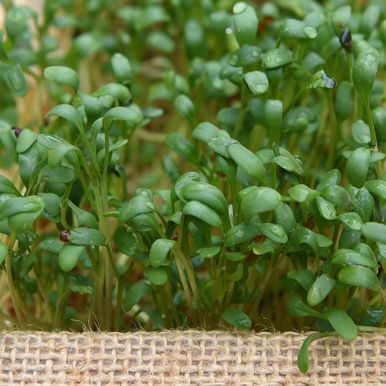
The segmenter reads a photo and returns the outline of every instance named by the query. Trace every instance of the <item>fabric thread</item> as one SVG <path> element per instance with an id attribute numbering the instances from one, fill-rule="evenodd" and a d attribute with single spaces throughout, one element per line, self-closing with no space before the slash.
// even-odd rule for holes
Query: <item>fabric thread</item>
<path id="1" fill-rule="evenodd" d="M 235 385 L 245 386 L 256 385 L 358 385 L 386 385 L 386 335 L 362 334 L 352 343 L 332 336 L 312 343 L 310 349 L 310 371 L 306 374 L 300 373 L 296 364 L 298 350 L 307 335 L 290 332 L 284 334 L 227 332 L 221 331 L 205 332 L 192 330 L 186 331 L 171 331 L 162 332 L 110 333 L 76 333 L 0 332 L 0 385 L 195 385 L 212 386 Z"/>

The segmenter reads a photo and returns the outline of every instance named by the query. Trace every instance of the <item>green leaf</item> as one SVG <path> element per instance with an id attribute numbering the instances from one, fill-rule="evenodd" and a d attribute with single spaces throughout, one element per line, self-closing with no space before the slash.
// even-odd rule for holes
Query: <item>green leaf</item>
<path id="1" fill-rule="evenodd" d="M 16 188 L 13 183 L 4 176 L 0 175 L 0 195 L 3 194 L 9 194 L 13 195 L 20 196 L 20 194 L 18 190 Z"/>
<path id="2" fill-rule="evenodd" d="M 346 164 L 346 174 L 349 181 L 352 185 L 360 189 L 365 183 L 370 163 L 370 151 L 368 148 L 364 148 L 360 147 L 362 148 L 358 148 L 352 152 Z"/>
<path id="3" fill-rule="evenodd" d="M 327 248 L 333 244 L 333 241 L 329 238 L 328 237 L 318 233 L 314 233 L 316 237 L 316 238 L 319 248 Z"/>
<path id="4" fill-rule="evenodd" d="M 266 212 L 275 209 L 281 202 L 281 195 L 275 190 L 271 188 L 265 187 L 258 187 L 252 186 L 246 188 L 239 192 L 240 201 L 242 214 L 245 219 L 249 219 L 254 215 L 260 213 Z"/>
<path id="5" fill-rule="evenodd" d="M 356 315 L 355 321 L 357 325 L 368 326 L 379 326 L 384 318 L 386 307 L 384 306 L 374 306 L 376 307 L 371 307 L 362 312 L 357 316 Z"/>
<path id="6" fill-rule="evenodd" d="M 77 293 L 84 295 L 92 295 L 94 292 L 94 287 L 92 281 L 89 279 L 78 274 L 75 280 L 73 276 L 69 282 L 67 287 L 69 291 Z"/>
<path id="7" fill-rule="evenodd" d="M 288 272 L 287 276 L 288 278 L 296 281 L 307 291 L 308 291 L 310 287 L 311 287 L 315 280 L 315 276 L 314 273 L 307 269 L 300 269 L 296 270 L 292 270 Z"/>
<path id="8" fill-rule="evenodd" d="M 210 149 L 211 149 L 216 153 L 226 158 L 230 158 L 228 151 L 229 146 L 232 144 L 237 143 L 235 140 L 233 140 L 227 132 L 223 130 L 218 130 L 214 135 L 210 137 L 207 143 Z"/>
<path id="9" fill-rule="evenodd" d="M 375 128 L 377 137 L 381 142 L 386 142 L 386 131 L 382 128 L 386 127 L 386 108 L 379 106 L 372 110 L 372 114 L 374 121 Z M 385 24 L 386 26 L 386 21 Z"/>
<path id="10" fill-rule="evenodd" d="M 337 185 L 340 183 L 341 179 L 341 174 L 339 170 L 337 169 L 333 169 L 331 170 L 325 174 L 323 176 L 320 181 L 316 187 L 317 191 L 322 191 L 331 186 Z"/>
<path id="11" fill-rule="evenodd" d="M 178 133 L 169 133 L 166 137 L 166 142 L 167 146 L 178 154 L 182 158 L 190 162 L 194 163 L 198 163 L 198 158 L 197 154 L 196 149 L 192 142 L 191 142 L 182 135 Z"/>
<path id="12" fill-rule="evenodd" d="M 288 189 L 288 193 L 295 201 L 303 203 L 304 202 L 309 202 L 319 194 L 318 192 L 310 188 L 303 184 L 298 184 Z"/>
<path id="13" fill-rule="evenodd" d="M 8 248 L 0 239 L 0 264 L 2 264 L 7 256 L 8 256 Z"/>
<path id="14" fill-rule="evenodd" d="M 44 217 L 55 223 L 59 223 L 60 221 L 60 202 L 61 200 L 59 196 L 53 193 L 46 192 L 42 192 L 37 194 L 42 198 L 44 202 L 44 206 L 43 217 Z"/>
<path id="15" fill-rule="evenodd" d="M 324 316 L 325 316 L 332 326 L 344 339 L 353 340 L 357 337 L 358 331 L 357 327 L 353 321 L 345 311 L 335 308 L 329 308 L 324 312 Z"/>
<path id="16" fill-rule="evenodd" d="M 63 248 L 65 244 L 64 242 L 58 239 L 53 237 L 49 237 L 42 241 L 38 246 L 39 249 L 48 251 L 54 253 L 58 254 Z"/>
<path id="17" fill-rule="evenodd" d="M 381 3 L 377 4 L 377 3 L 372 4 L 370 4 L 372 3 L 366 4 L 366 9 L 365 7 L 364 12 L 361 12 L 360 29 L 361 32 L 367 35 L 370 35 L 372 31 L 376 29 L 381 15 L 381 9 L 383 9 Z"/>
<path id="18" fill-rule="evenodd" d="M 334 220 L 336 217 L 336 211 L 334 205 L 320 196 L 318 196 L 317 198 L 316 196 L 316 201 L 317 207 L 321 216 L 325 219 L 328 220 Z"/>
<path id="19" fill-rule="evenodd" d="M 182 197 L 187 201 L 191 200 L 195 200 L 201 202 L 217 212 L 220 215 L 226 215 L 228 211 L 228 204 L 224 195 L 221 190 L 210 184 L 202 182 L 191 182 L 183 186 L 181 190 Z"/>
<path id="20" fill-rule="evenodd" d="M 272 69 L 284 66 L 292 62 L 293 62 L 294 59 L 291 51 L 286 48 L 286 47 L 283 46 L 278 48 L 270 50 L 263 54 L 262 58 L 264 66 L 267 69 Z"/>
<path id="21" fill-rule="evenodd" d="M 186 47 L 191 56 L 198 56 L 204 51 L 206 47 L 205 34 L 204 28 L 202 24 L 199 20 L 195 19 L 189 19 L 185 22 L 184 31 L 184 36 Z M 173 50 L 174 48 L 174 41 L 173 43 Z"/>
<path id="22" fill-rule="evenodd" d="M 331 17 L 333 26 L 334 27 L 337 34 L 346 27 L 350 26 L 351 16 L 351 6 L 349 5 L 344 5 L 335 9 Z"/>
<path id="23" fill-rule="evenodd" d="M 363 266 L 355 265 L 350 265 L 343 268 L 339 271 L 338 278 L 340 282 L 353 286 L 361 287 L 366 288 L 372 289 L 374 291 L 378 291 L 380 287 L 376 273 L 369 268 Z"/>
<path id="24" fill-rule="evenodd" d="M 337 185 L 333 185 L 326 188 L 322 191 L 322 197 L 331 203 L 336 207 L 337 211 L 347 210 L 351 207 L 351 203 L 349 194 L 346 189 L 341 186 Z"/>
<path id="25" fill-rule="evenodd" d="M 307 301 L 310 306 L 315 306 L 321 303 L 328 295 L 335 285 L 335 280 L 328 275 L 324 273 L 317 278 L 310 288 L 307 293 Z"/>
<path id="26" fill-rule="evenodd" d="M 42 213 L 44 209 L 44 202 L 42 198 L 36 195 L 32 195 L 27 197 L 11 197 L 0 203 L 0 221 L 8 219 L 9 228 L 13 231 L 19 233 L 31 227 L 35 221 Z"/>
<path id="27" fill-rule="evenodd" d="M 128 222 L 135 217 L 141 214 L 151 213 L 155 211 L 154 205 L 152 201 L 152 194 L 143 193 L 135 196 L 129 201 L 122 204 L 119 211 L 119 220 L 124 223 Z"/>
<path id="28" fill-rule="evenodd" d="M 373 251 L 371 247 L 368 245 L 364 243 L 359 243 L 354 246 L 354 250 L 363 256 L 367 258 L 367 260 L 376 262 L 377 260 Z"/>
<path id="29" fill-rule="evenodd" d="M 214 125 L 209 122 L 201 122 L 193 131 L 192 137 L 197 140 L 207 143 L 212 136 L 217 133 L 220 129 Z"/>
<path id="30" fill-rule="evenodd" d="M 337 83 L 335 79 L 331 78 L 324 70 L 320 70 L 312 76 L 310 80 L 307 85 L 307 88 L 329 88 L 327 89 L 335 88 Z"/>
<path id="31" fill-rule="evenodd" d="M 259 227 L 257 224 L 246 222 L 247 223 L 242 223 L 235 226 L 230 229 L 225 235 L 224 239 L 224 243 L 225 247 L 232 247 L 240 244 L 246 242 L 253 240 L 259 233 Z"/>
<path id="32" fill-rule="evenodd" d="M 5 72 L 3 76 L 6 83 L 8 87 L 14 95 L 21 97 L 26 95 L 28 91 L 28 85 L 23 73 L 19 65 L 15 65 L 9 67 Z"/>
<path id="33" fill-rule="evenodd" d="M 170 263 L 166 261 L 169 253 L 172 248 L 175 244 L 175 241 L 166 239 L 158 239 L 153 242 L 153 243 L 150 249 L 149 256 L 149 264 L 153 267 L 158 267 L 162 265 L 169 265 Z"/>
<path id="34" fill-rule="evenodd" d="M 152 293 L 154 291 L 153 290 L 150 284 L 149 284 L 144 280 L 142 280 L 135 283 L 131 286 L 129 288 L 126 293 L 124 297 L 123 304 L 125 311 L 130 311 L 131 308 L 135 305 L 145 296 Z"/>
<path id="35" fill-rule="evenodd" d="M 279 244 L 269 239 L 266 239 L 253 247 L 253 253 L 258 256 L 263 255 L 270 253 L 272 253 L 278 250 L 280 246 Z"/>
<path id="36" fill-rule="evenodd" d="M 313 333 L 308 336 L 304 341 L 298 353 L 297 362 L 299 370 L 303 373 L 307 372 L 309 368 L 309 345 L 314 341 L 323 337 L 328 336 L 324 333 Z"/>
<path id="37" fill-rule="evenodd" d="M 71 230 L 69 234 L 69 240 L 72 244 L 76 245 L 89 246 L 105 246 L 107 242 L 103 234 L 99 230 L 90 228 L 83 227 L 79 227 Z"/>
<path id="38" fill-rule="evenodd" d="M 288 314 L 293 317 L 312 317 L 319 318 L 322 316 L 318 311 L 314 310 L 303 302 L 301 298 L 297 295 L 291 294 L 291 292 L 288 296 L 288 298 L 286 306 Z"/>
<path id="39" fill-rule="evenodd" d="M 221 219 L 216 212 L 206 205 L 200 202 L 196 201 L 190 201 L 184 205 L 182 212 L 184 215 L 188 215 L 197 218 L 211 226 L 216 227 L 221 227 L 222 223 Z"/>
<path id="40" fill-rule="evenodd" d="M 29 149 L 36 141 L 38 136 L 36 133 L 29 129 L 25 128 L 21 132 L 17 140 L 16 149 L 17 153 L 23 153 Z"/>
<path id="41" fill-rule="evenodd" d="M 261 49 L 256 46 L 247 44 L 243 44 L 239 49 L 233 52 L 229 58 L 228 62 L 231 66 L 236 67 L 240 67 L 249 66 L 258 63 L 261 59 Z"/>
<path id="42" fill-rule="evenodd" d="M 283 105 L 282 101 L 278 100 L 268 100 L 265 102 L 264 109 L 264 115 L 265 115 L 264 119 L 269 129 L 274 130 L 280 130 L 282 124 L 283 114 Z"/>
<path id="43" fill-rule="evenodd" d="M 114 234 L 114 240 L 115 244 L 119 250 L 119 251 L 128 256 L 133 256 L 138 248 L 137 242 L 135 238 L 131 232 L 129 232 L 127 228 L 123 226 L 119 226 L 121 227 L 118 227 Z"/>
<path id="44" fill-rule="evenodd" d="M 85 249 L 84 246 L 70 245 L 65 245 L 59 253 L 59 257 L 58 262 L 60 267 L 63 271 L 68 272 L 72 270 L 75 267 L 79 260 L 81 255 Z"/>
<path id="45" fill-rule="evenodd" d="M 275 159 L 279 158 L 280 156 L 285 158 L 287 159 L 286 164 L 287 162 L 286 168 L 290 171 L 294 172 L 300 175 L 304 174 L 303 173 L 302 162 L 299 158 L 294 156 L 288 151 L 284 148 L 279 146 L 278 150 L 279 152 L 279 156 L 274 158 Z"/>
<path id="46" fill-rule="evenodd" d="M 338 86 L 336 92 L 335 107 L 335 111 L 338 121 L 341 122 L 345 121 L 351 115 L 353 108 L 353 84 L 347 81 L 342 81 Z M 357 143 L 362 143 L 361 141 Z M 355 138 L 354 136 L 354 140 L 356 140 Z"/>
<path id="47" fill-rule="evenodd" d="M 107 83 L 102 86 L 92 94 L 97 97 L 111 97 L 117 100 L 121 104 L 126 105 L 129 103 L 131 96 L 129 89 L 125 86 L 121 84 L 115 83 Z M 120 119 L 124 120 L 126 119 L 122 118 Z M 132 105 L 131 106 L 126 108 L 130 108 Z M 112 105 L 108 106 L 109 107 Z"/>
<path id="48" fill-rule="evenodd" d="M 44 203 L 42 199 L 38 196 L 30 196 L 26 197 L 13 197 L 9 198 L 4 201 L 0 202 L 0 218 L 4 219 L 19 213 L 23 213 L 38 212 L 43 209 Z"/>
<path id="49" fill-rule="evenodd" d="M 370 163 L 375 163 L 384 160 L 386 156 L 386 154 L 382 152 L 372 151 L 371 154 L 370 159 Z"/>
<path id="50" fill-rule="evenodd" d="M 356 143 L 361 144 L 367 144 L 371 142 L 370 128 L 369 127 L 362 119 L 355 121 L 352 125 L 351 129 L 353 138 Z"/>
<path id="51" fill-rule="evenodd" d="M 168 34 L 161 31 L 152 31 L 147 35 L 146 39 L 146 43 L 151 47 L 154 49 L 162 52 L 168 54 L 172 53 L 175 49 L 175 43 L 174 41 Z M 188 22 L 184 25 L 187 26 Z"/>
<path id="52" fill-rule="evenodd" d="M 75 175 L 73 170 L 68 167 L 63 166 L 59 166 L 55 168 L 49 168 L 47 165 L 46 167 L 42 168 L 40 174 L 42 180 L 46 180 L 48 182 L 59 183 L 66 184 L 73 181 L 75 179 Z"/>
<path id="53" fill-rule="evenodd" d="M 71 208 L 77 219 L 79 228 L 80 227 L 87 227 L 94 228 L 98 229 L 99 227 L 98 221 L 96 219 L 93 214 L 89 212 L 79 208 L 70 201 L 68 201 L 68 204 L 70 208 Z"/>
<path id="54" fill-rule="evenodd" d="M 247 329 L 251 328 L 252 324 L 252 322 L 248 316 L 243 312 L 237 309 L 233 308 L 228 308 L 222 313 L 221 318 L 228 323 L 233 326 L 239 329 Z"/>
<path id="55" fill-rule="evenodd" d="M 354 85 L 358 93 L 363 100 L 367 100 L 373 88 L 374 83 L 378 67 L 379 56 L 376 52 L 372 51 L 367 51 L 360 53 L 354 62 L 352 76 Z"/>
<path id="56" fill-rule="evenodd" d="M 331 261 L 333 264 L 348 265 L 357 265 L 366 266 L 370 268 L 377 268 L 377 261 L 359 253 L 349 249 L 338 249 L 334 254 Z"/>
<path id="57" fill-rule="evenodd" d="M 255 95 L 263 94 L 264 93 L 268 90 L 269 86 L 269 82 L 267 77 L 266 74 L 260 71 L 251 71 L 253 72 L 244 73 L 243 78 L 250 91 Z"/>
<path id="58" fill-rule="evenodd" d="M 385 244 L 386 244 L 386 225 L 384 224 L 373 222 L 368 222 L 363 225 L 362 230 L 363 234 L 367 239 Z"/>
<path id="59" fill-rule="evenodd" d="M 238 143 L 233 143 L 228 148 L 228 152 L 230 156 L 236 164 L 245 170 L 248 175 L 257 179 L 261 181 L 265 180 L 265 170 L 264 165 L 260 159 L 253 153 L 242 145 Z"/>
<path id="60" fill-rule="evenodd" d="M 199 174 L 195 172 L 187 172 L 178 178 L 174 186 L 174 188 L 172 192 L 172 200 L 176 200 L 177 198 L 183 201 L 184 199 L 182 192 L 184 187 L 192 182 L 199 182 L 201 179 Z"/>
<path id="61" fill-rule="evenodd" d="M 375 204 L 372 196 L 366 188 L 358 189 L 354 187 L 348 187 L 348 191 L 350 195 L 354 211 L 359 214 L 364 222 L 368 222 L 370 219 L 374 209 Z"/>
<path id="62" fill-rule="evenodd" d="M 265 223 L 263 224 L 259 224 L 259 230 L 261 234 L 275 242 L 282 244 L 287 243 L 288 239 L 287 235 L 284 230 L 280 225 L 276 224 L 269 223 Z"/>
<path id="63" fill-rule="evenodd" d="M 144 120 L 142 112 L 138 106 L 134 104 L 131 104 L 130 107 L 115 107 L 106 112 L 104 117 L 104 121 L 107 119 L 120 120 L 125 122 L 126 126 L 130 129 L 134 129 L 142 124 L 143 120 Z"/>
<path id="64" fill-rule="evenodd" d="M 112 69 L 115 77 L 116 77 L 118 81 L 124 84 L 128 84 L 131 82 L 132 74 L 132 67 L 130 62 L 125 56 L 120 53 L 116 53 L 112 56 L 111 61 Z"/>
<path id="65" fill-rule="evenodd" d="M 277 206 L 274 210 L 275 216 L 275 222 L 283 227 L 283 228 L 287 234 L 289 234 L 293 232 L 296 228 L 296 219 L 292 210 L 288 204 L 282 203 Z"/>
<path id="66" fill-rule="evenodd" d="M 294 157 L 290 157 L 283 155 L 279 155 L 272 159 L 272 163 L 274 163 L 278 165 L 282 168 L 290 172 L 293 172 L 297 174 L 302 175 L 303 171 L 301 166 L 299 166 L 299 161 L 297 161 Z"/>
<path id="67" fill-rule="evenodd" d="M 47 163 L 50 168 L 54 168 L 58 167 L 63 159 L 68 155 L 70 155 L 70 152 L 77 151 L 75 152 L 79 151 L 76 147 L 68 143 L 62 143 L 49 153 L 48 157 L 48 161 Z M 73 166 L 78 166 L 78 163 L 77 158 L 72 158 L 72 160 L 76 160 L 76 165 Z"/>
<path id="68" fill-rule="evenodd" d="M 368 181 L 365 183 L 365 187 L 366 187 L 368 191 L 384 200 L 386 200 L 386 181 L 378 179 L 379 180 L 374 180 Z"/>
<path id="69" fill-rule="evenodd" d="M 282 36 L 286 38 L 309 39 L 314 39 L 317 35 L 317 30 L 314 28 L 305 24 L 305 23 L 299 20 L 295 19 L 285 19 L 281 24 L 280 30 Z"/>
<path id="70" fill-rule="evenodd" d="M 46 117 L 54 116 L 58 116 L 64 119 L 74 126 L 80 130 L 83 130 L 83 125 L 82 118 L 80 114 L 73 106 L 66 104 L 62 104 L 55 107 L 49 111 L 46 115 Z"/>
<path id="71" fill-rule="evenodd" d="M 246 258 L 246 255 L 240 252 L 226 252 L 225 251 L 224 256 L 227 260 L 235 262 L 243 260 Z"/>
<path id="72" fill-rule="evenodd" d="M 128 142 L 128 140 L 126 139 L 121 139 L 114 143 L 109 145 L 108 151 L 110 153 L 119 148 L 125 146 Z M 97 158 L 98 162 L 102 162 L 105 156 L 105 150 L 103 147 L 97 154 Z"/>
<path id="73" fill-rule="evenodd" d="M 202 258 L 209 259 L 215 256 L 220 252 L 221 248 L 220 246 L 213 246 L 209 247 L 206 247 L 198 249 L 197 252 Z"/>
<path id="74" fill-rule="evenodd" d="M 152 284 L 157 285 L 162 285 L 166 283 L 168 279 L 167 269 L 160 267 L 147 267 L 145 270 L 145 274 Z"/>
<path id="75" fill-rule="evenodd" d="M 233 23 L 235 35 L 238 42 L 241 47 L 244 44 L 253 44 L 255 40 L 258 26 L 258 19 L 254 8 L 243 1 L 238 1 L 233 7 Z"/>
<path id="76" fill-rule="evenodd" d="M 77 91 L 79 87 L 79 81 L 77 73 L 72 69 L 68 67 L 62 66 L 51 66 L 44 69 L 44 78 L 70 87 L 75 91 Z"/>
<path id="77" fill-rule="evenodd" d="M 357 230 L 358 231 L 362 229 L 362 227 L 363 223 L 361 218 L 357 213 L 353 212 L 348 212 L 338 216 L 337 219 L 344 223 L 346 226 L 353 230 Z"/>
<path id="78" fill-rule="evenodd" d="M 175 99 L 174 104 L 175 107 L 179 114 L 180 114 L 191 123 L 192 123 L 196 115 L 196 110 L 192 100 L 187 96 L 182 94 Z"/>

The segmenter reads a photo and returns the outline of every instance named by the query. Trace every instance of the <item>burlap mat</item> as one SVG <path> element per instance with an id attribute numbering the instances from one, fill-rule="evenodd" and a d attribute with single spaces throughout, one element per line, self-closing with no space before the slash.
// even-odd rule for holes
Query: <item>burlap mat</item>
<path id="1" fill-rule="evenodd" d="M 314 385 L 339 384 L 386 385 L 386 335 L 363 334 L 355 342 L 345 342 L 337 338 L 326 338 L 311 344 L 311 371 L 305 375 L 299 372 L 296 365 L 297 352 L 305 336 L 294 333 L 276 334 L 264 333 L 260 334 L 186 331 L 171 331 L 155 333 L 140 332 L 131 334 L 109 333 L 26 333 L 22 332 L 0 333 L 0 383 L 10 385 L 74 384 L 117 385 Z"/>

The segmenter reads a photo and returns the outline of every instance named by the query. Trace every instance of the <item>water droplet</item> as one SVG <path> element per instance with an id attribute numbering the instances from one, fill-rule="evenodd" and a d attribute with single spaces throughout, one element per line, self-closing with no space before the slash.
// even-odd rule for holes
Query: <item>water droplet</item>
<path id="1" fill-rule="evenodd" d="M 233 13 L 235 14 L 239 14 L 245 11 L 247 7 L 247 4 L 244 2 L 239 2 L 235 4 L 233 8 Z"/>
<path id="2" fill-rule="evenodd" d="M 233 31 L 231 27 L 227 27 L 225 30 L 225 32 L 227 35 L 231 35 Z"/>
<path id="3" fill-rule="evenodd" d="M 255 58 L 259 57 L 259 51 L 256 49 L 254 49 L 253 51 L 252 49 L 251 56 Z"/>
<path id="4" fill-rule="evenodd" d="M 248 319 L 242 318 L 238 318 L 237 323 L 240 327 L 247 328 L 248 328 L 250 324 Z"/>
<path id="5" fill-rule="evenodd" d="M 276 236 L 282 236 L 283 232 L 282 233 L 282 229 L 275 225 L 274 224 L 271 228 L 271 233 Z"/>
<path id="6" fill-rule="evenodd" d="M 237 61 L 237 55 L 235 54 L 233 55 L 229 58 L 229 64 L 232 65 L 236 65 Z"/>
<path id="7" fill-rule="evenodd" d="M 315 28 L 308 26 L 304 28 L 304 32 L 307 37 L 311 39 L 313 39 L 317 36 L 317 32 Z"/>
<path id="8" fill-rule="evenodd" d="M 236 233 L 236 237 L 238 238 L 242 238 L 244 236 L 244 232 L 242 230 L 238 230 Z"/>

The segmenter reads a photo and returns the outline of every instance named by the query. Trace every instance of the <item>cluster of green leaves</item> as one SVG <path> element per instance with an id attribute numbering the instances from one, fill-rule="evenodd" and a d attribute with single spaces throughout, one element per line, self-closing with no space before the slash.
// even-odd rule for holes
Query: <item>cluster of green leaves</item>
<path id="1" fill-rule="evenodd" d="M 151 1 L 120 7 L 117 1 L 87 1 L 83 8 L 71 10 L 72 1 L 46 1 L 43 26 L 38 24 L 39 51 L 32 45 L 27 20 L 35 15 L 24 8 L 8 6 L 6 20 L 18 17 L 26 26 L 22 43 L 13 36 L 16 22 L 6 22 L 7 38 L 0 60 L 7 69 L 3 80 L 18 97 L 28 92 L 22 70 L 47 88 L 56 105 L 35 124 L 37 130 L 11 128 L 12 121 L 2 117 L 0 141 L 18 165 L 19 183 L 0 177 L 0 232 L 7 236 L 0 244 L 0 263 L 5 271 L 13 307 L 1 317 L 2 322 L 48 329 L 76 328 L 78 321 L 107 330 L 131 330 L 140 326 L 147 329 L 186 327 L 257 329 L 261 326 L 284 330 L 306 328 L 320 330 L 307 338 L 299 353 L 299 369 L 308 369 L 308 345 L 314 340 L 331 334 L 354 340 L 359 331 L 384 331 L 386 304 L 386 224 L 386 176 L 384 169 L 386 138 L 386 115 L 384 85 L 386 30 L 386 4 L 373 0 L 364 9 L 347 1 L 269 1 L 256 8 L 247 2 L 174 0 L 169 2 Z M 48 36 L 50 25 L 74 31 L 72 48 L 62 56 L 54 56 L 57 45 Z M 42 49 L 44 41 L 51 41 L 52 56 Z M 110 70 L 106 80 L 97 76 L 104 66 Z M 121 20 L 112 27 L 95 20 Z M 143 171 L 142 157 L 154 163 Z M 84 66 L 94 76 L 83 80 Z M 41 67 L 41 75 L 34 73 L 36 65 Z"/>

